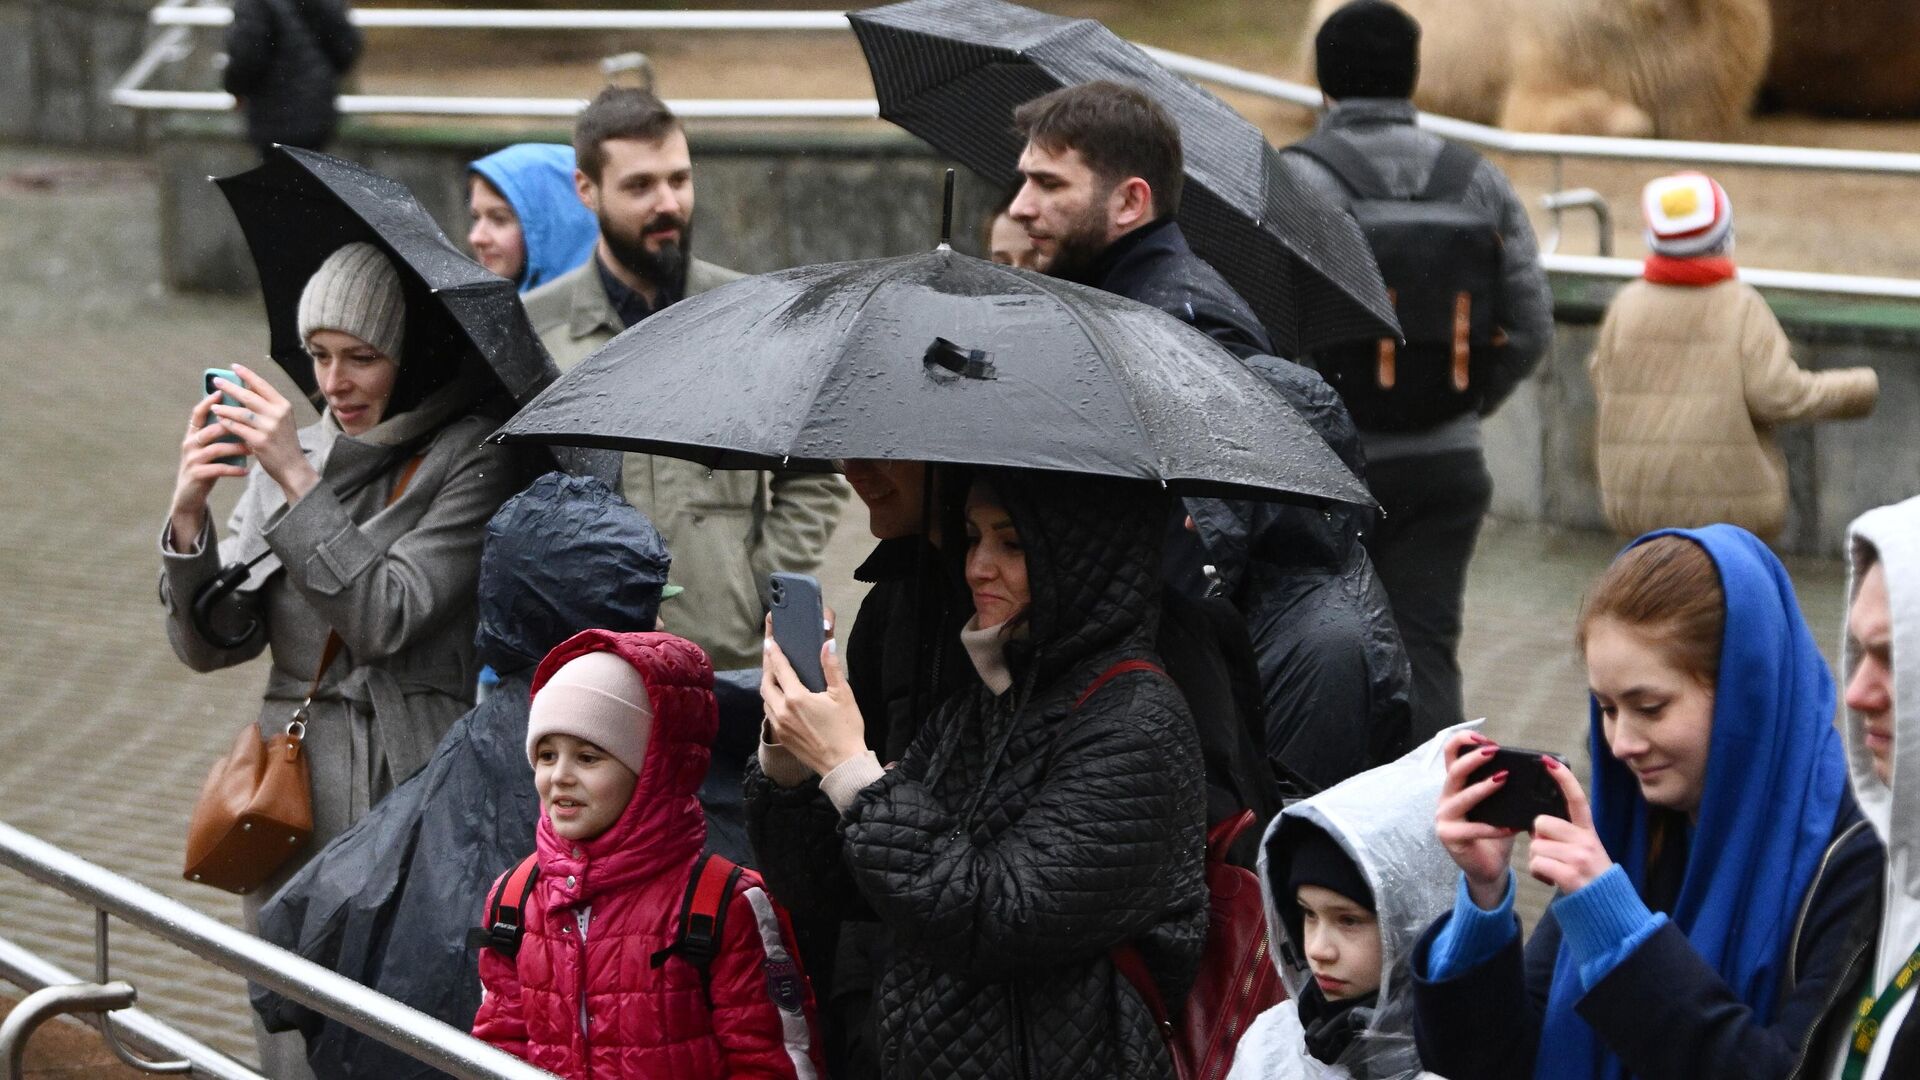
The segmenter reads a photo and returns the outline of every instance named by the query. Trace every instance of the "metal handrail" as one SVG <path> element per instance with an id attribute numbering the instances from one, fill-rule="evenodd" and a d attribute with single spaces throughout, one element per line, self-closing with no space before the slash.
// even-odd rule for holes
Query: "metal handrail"
<path id="1" fill-rule="evenodd" d="M 551 1075 L 441 1022 L 339 974 L 192 909 L 126 877 L 118 875 L 0 821 L 0 863 L 142 929 L 453 1076 L 469 1080 L 554 1080 Z"/>
<path id="2" fill-rule="evenodd" d="M 1920 280 L 1741 267 L 1737 271 L 1739 279 L 1757 288 L 1789 292 L 1909 300 L 1920 300 Z M 1542 253 L 1540 263 L 1548 272 L 1627 280 L 1640 277 L 1644 270 L 1644 262 L 1634 259 Z"/>
<path id="3" fill-rule="evenodd" d="M 269 1080 L 260 1074 L 136 1007 L 99 1014 L 82 1014 L 81 1018 L 90 1024 L 115 1033 L 120 1042 L 151 1059 L 177 1059 L 191 1063 L 191 1075 L 219 1080 Z M 0 937 L 0 979 L 31 992 L 83 982 L 77 976 L 6 939 Z"/>
<path id="4" fill-rule="evenodd" d="M 1500 153 L 1561 159 L 1572 158 L 1651 161 L 1920 176 L 1920 153 L 1512 132 L 1473 122 L 1421 112 L 1418 123 L 1436 133 Z M 626 11 L 355 8 L 350 17 L 361 27 L 538 30 L 768 31 L 848 32 L 845 14 L 829 11 Z M 571 115 L 580 105 L 567 98 L 456 98 L 388 95 L 342 99 L 344 111 L 546 117 Z M 1143 44 L 1142 50 L 1169 69 L 1189 77 L 1311 109 L 1323 104 L 1318 88 Z M 676 110 L 689 117 L 830 118 L 873 118 L 879 111 L 871 99 L 721 100 L 679 103 Z M 194 96 L 140 90 L 135 80 L 124 80 L 112 95 L 117 104 L 144 109 L 196 110 L 232 108 L 227 95 Z M 219 27 L 231 21 L 231 9 L 219 6 L 197 7 L 164 2 L 149 14 L 153 25 L 169 27 Z"/>

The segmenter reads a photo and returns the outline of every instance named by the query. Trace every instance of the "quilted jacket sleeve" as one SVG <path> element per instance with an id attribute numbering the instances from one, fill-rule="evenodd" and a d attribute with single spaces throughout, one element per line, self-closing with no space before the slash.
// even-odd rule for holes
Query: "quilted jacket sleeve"
<path id="1" fill-rule="evenodd" d="M 1749 290 L 1745 298 L 1742 338 L 1743 381 L 1748 408 L 1755 421 L 1766 426 L 1800 421 L 1862 417 L 1872 411 L 1879 392 L 1876 371 L 1865 367 L 1814 372 L 1803 369 L 1792 359 L 1788 338 L 1759 294 Z"/>
<path id="2" fill-rule="evenodd" d="M 857 916 L 853 910 L 860 906 L 843 860 L 838 814 L 820 790 L 818 778 L 810 776 L 797 786 L 783 787 L 767 777 L 758 760 L 749 760 L 744 781 L 747 834 L 758 869 L 768 888 L 788 910 L 803 920 L 833 922 Z"/>
<path id="3" fill-rule="evenodd" d="M 520 981 L 514 960 L 493 948 L 480 949 L 479 970 L 484 992 L 472 1029 L 471 1035 L 525 1061 L 528 1047 L 528 1038 Z"/>
<path id="4" fill-rule="evenodd" d="M 960 820 L 907 769 L 895 769 L 863 791 L 849 809 L 844 833 L 849 867 L 862 894 L 901 940 L 925 948 L 936 963 L 973 979 L 994 980 L 1099 955 L 1162 921 L 1169 910 L 1204 904 L 1204 896 L 1176 896 L 1177 882 L 1199 883 L 1200 877 L 1170 872 L 1184 860 L 1199 861 L 1204 844 L 1199 782 L 1203 770 L 1191 723 L 1168 696 L 1176 692 L 1145 680 L 1119 680 L 1099 692 L 1060 732 L 1047 766 L 1020 819 L 989 840 L 961 827 Z"/>
<path id="5" fill-rule="evenodd" d="M 793 930 L 786 915 L 759 883 L 748 877 L 734 895 L 726 916 L 722 948 L 709 967 L 713 1028 L 726 1062 L 725 1075 L 732 1078 L 798 1078 L 824 1075 L 824 1056 L 818 1036 L 816 1005 L 795 948 Z"/>

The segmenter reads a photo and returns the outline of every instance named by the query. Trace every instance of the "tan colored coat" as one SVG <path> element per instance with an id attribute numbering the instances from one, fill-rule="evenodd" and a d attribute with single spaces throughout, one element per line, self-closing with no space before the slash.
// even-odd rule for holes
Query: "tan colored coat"
<path id="1" fill-rule="evenodd" d="M 1789 500 L 1786 463 L 1772 433 L 1776 425 L 1799 421 L 1861 417 L 1871 411 L 1878 393 L 1877 375 L 1868 367 L 1809 373 L 1793 362 L 1787 337 L 1756 290 L 1736 280 L 1701 288 L 1635 282 L 1623 288 L 1607 311 L 1589 367 L 1598 406 L 1596 457 L 1604 510 L 1613 529 L 1630 537 L 1661 527 L 1693 527 L 1729 521 L 1770 540 L 1783 529 Z"/>
<path id="2" fill-rule="evenodd" d="M 718 671 L 760 665 L 766 578 L 774 570 L 815 573 L 850 490 L 838 476 L 813 473 L 709 469 L 700 464 L 667 456 L 628 454 L 623 457 L 623 488 L 626 499 L 651 519 L 672 555 L 670 581 L 688 590 L 661 610 L 667 629 L 704 647 Z M 592 261 L 528 293 L 524 300 L 534 328 L 560 368 L 566 371 L 624 329 Z M 686 296 L 694 296 L 741 277 L 739 273 L 694 259 L 688 267 Z"/>

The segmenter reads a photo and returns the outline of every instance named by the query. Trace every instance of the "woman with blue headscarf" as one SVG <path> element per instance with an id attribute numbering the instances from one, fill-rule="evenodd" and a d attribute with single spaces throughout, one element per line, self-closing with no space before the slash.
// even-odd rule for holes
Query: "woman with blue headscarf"
<path id="1" fill-rule="evenodd" d="M 1826 1062 L 1854 1001 L 1877 912 L 1880 847 L 1849 792 L 1843 745 L 1833 724 L 1836 691 L 1780 563 L 1756 537 L 1735 526 L 1649 533 L 1618 558 L 1588 594 L 1576 635 L 1590 679 L 1591 803 L 1565 764 L 1547 766 L 1568 803 L 1567 819 L 1541 815 L 1532 823 L 1528 870 L 1559 891 L 1523 951 L 1508 865 L 1515 831 L 1470 821 L 1467 812 L 1509 780 L 1505 773 L 1470 782 L 1494 746 L 1478 733 L 1461 734 L 1448 747 L 1449 772 L 1437 814 L 1437 833 L 1463 872 L 1453 911 L 1432 926 L 1414 951 L 1416 1030 L 1423 1061 L 1432 1071 L 1459 1078 L 1763 1080 L 1795 1076 L 1804 1061 Z"/>
<path id="2" fill-rule="evenodd" d="M 575 152 L 570 145 L 531 143 L 513 145 L 469 164 L 469 200 L 472 219 L 468 240 L 477 260 L 495 274 L 515 282 L 522 294 L 585 263 L 600 234 L 595 216 L 580 200 L 575 183 Z"/>

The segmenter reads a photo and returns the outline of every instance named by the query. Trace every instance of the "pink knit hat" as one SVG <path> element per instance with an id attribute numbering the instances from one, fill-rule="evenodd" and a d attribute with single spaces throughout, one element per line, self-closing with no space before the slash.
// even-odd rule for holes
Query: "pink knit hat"
<path id="1" fill-rule="evenodd" d="M 642 675 L 628 662 L 612 652 L 594 651 L 577 657 L 560 667 L 532 699 L 525 752 L 532 763 L 539 740 L 547 734 L 565 734 L 594 743 L 637 775 L 641 770 L 654 716 Z"/>
<path id="2" fill-rule="evenodd" d="M 1647 226 L 1646 242 L 1649 248 L 1661 255 L 1681 258 L 1724 253 L 1732 244 L 1732 220 L 1730 202 L 1723 187 L 1711 178 L 1697 171 L 1684 171 L 1650 181 L 1643 190 L 1642 209 Z"/>

